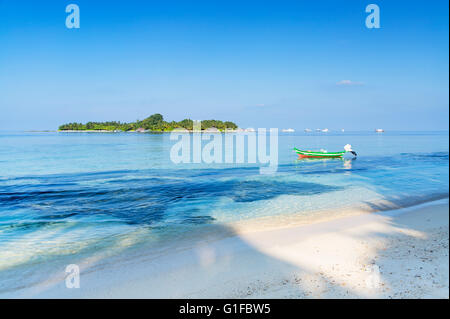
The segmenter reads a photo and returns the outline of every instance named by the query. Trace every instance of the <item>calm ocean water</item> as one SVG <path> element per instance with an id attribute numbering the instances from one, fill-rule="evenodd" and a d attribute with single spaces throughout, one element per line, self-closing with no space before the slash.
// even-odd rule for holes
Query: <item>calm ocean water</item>
<path id="1" fill-rule="evenodd" d="M 170 149 L 175 142 L 169 140 L 169 134 L 105 133 L 12 133 L 2 132 L 0 136 L 0 277 L 16 267 L 46 263 L 54 259 L 95 251 L 119 251 L 140 243 L 169 241 L 180 233 L 194 232 L 206 225 L 219 224 L 267 216 L 283 217 L 293 213 L 300 213 L 308 216 L 319 210 L 384 199 L 405 203 L 449 196 L 449 132 L 396 132 L 377 134 L 372 132 L 346 133 L 279 134 L 279 171 L 273 175 L 261 175 L 256 165 L 194 164 L 174 165 L 169 158 Z M 359 154 L 358 159 L 297 160 L 292 148 L 339 150 L 349 142 Z"/>

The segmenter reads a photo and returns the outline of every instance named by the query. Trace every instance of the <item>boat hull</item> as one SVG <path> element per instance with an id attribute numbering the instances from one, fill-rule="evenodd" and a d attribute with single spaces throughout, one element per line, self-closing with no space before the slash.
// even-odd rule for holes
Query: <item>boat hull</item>
<path id="1" fill-rule="evenodd" d="M 300 158 L 339 158 L 343 156 L 346 152 L 345 151 L 341 152 L 321 152 L 307 151 L 301 150 L 294 148 L 295 151 L 299 157 Z"/>
<path id="2" fill-rule="evenodd" d="M 343 156 L 341 155 L 328 155 L 330 156 L 322 155 L 307 155 L 296 153 L 298 154 L 298 158 L 340 158 Z"/>

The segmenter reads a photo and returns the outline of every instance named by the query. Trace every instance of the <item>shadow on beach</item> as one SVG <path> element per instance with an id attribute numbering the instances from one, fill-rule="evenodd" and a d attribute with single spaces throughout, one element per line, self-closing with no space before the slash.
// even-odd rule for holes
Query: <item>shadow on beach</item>
<path id="1" fill-rule="evenodd" d="M 370 214 L 303 226 L 249 233 L 239 234 L 231 227 L 213 224 L 204 227 L 189 238 L 180 238 L 164 247 L 151 247 L 141 246 L 123 252 L 116 256 L 106 257 L 94 253 L 71 262 L 81 266 L 80 289 L 69 289 L 65 287 L 65 273 L 61 263 L 48 268 L 45 280 L 16 287 L 12 290 L 3 290 L 1 297 L 64 298 L 348 298 L 411 297 L 407 294 L 401 294 L 417 284 L 422 287 L 418 297 L 432 294 L 432 285 L 426 283 L 426 276 L 418 279 L 418 273 L 436 273 L 436 253 L 441 254 L 446 248 L 448 261 L 448 228 L 446 241 L 435 241 L 433 254 L 428 251 L 429 239 L 423 226 L 411 227 L 411 223 L 400 222 L 394 218 L 377 214 Z M 445 279 L 439 278 L 439 274 L 434 280 L 445 287 Z M 439 227 L 439 223 L 430 215 L 434 227 Z"/>

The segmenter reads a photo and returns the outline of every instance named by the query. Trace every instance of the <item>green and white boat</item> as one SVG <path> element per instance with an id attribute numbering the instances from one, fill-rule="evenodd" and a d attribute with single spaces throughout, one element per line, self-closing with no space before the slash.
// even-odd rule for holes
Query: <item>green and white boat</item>
<path id="1" fill-rule="evenodd" d="M 299 158 L 338 158 L 343 157 L 344 153 L 351 152 L 355 157 L 357 156 L 356 152 L 353 151 L 350 144 L 348 144 L 344 146 L 344 151 L 334 152 L 320 151 L 302 150 L 295 148 L 294 147 L 294 151 L 298 154 Z"/>

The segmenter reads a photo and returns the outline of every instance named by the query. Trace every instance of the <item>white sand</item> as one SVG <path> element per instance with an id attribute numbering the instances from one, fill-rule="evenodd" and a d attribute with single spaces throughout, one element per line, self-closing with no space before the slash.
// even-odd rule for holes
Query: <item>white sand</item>
<path id="1" fill-rule="evenodd" d="M 228 238 L 212 241 L 200 241 L 193 247 L 163 255 L 156 256 L 147 251 L 98 266 L 94 260 L 80 261 L 81 271 L 81 289 L 69 289 L 65 287 L 63 272 L 50 274 L 48 281 L 23 289 L 2 293 L 0 297 L 48 297 L 67 298 L 76 297 L 171 298 L 350 298 L 449 298 L 449 241 L 448 232 L 449 208 L 447 199 L 437 203 L 427 204 L 393 212 L 365 214 L 312 224 L 252 232 L 242 232 L 238 229 L 218 229 L 218 232 L 228 233 Z"/>

